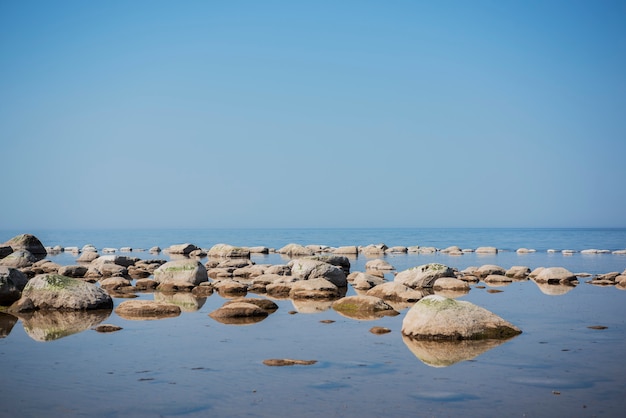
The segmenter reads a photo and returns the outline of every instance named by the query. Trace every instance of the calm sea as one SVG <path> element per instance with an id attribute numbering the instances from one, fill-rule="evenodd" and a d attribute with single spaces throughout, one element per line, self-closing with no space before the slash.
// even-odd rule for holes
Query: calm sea
<path id="1" fill-rule="evenodd" d="M 0 312 L 0 417 L 68 416 L 73 417 L 274 417 L 278 416 L 393 417 L 423 416 L 538 417 L 622 417 L 626 408 L 626 292 L 614 286 L 594 286 L 581 279 L 579 286 L 539 286 L 528 280 L 504 285 L 472 284 L 470 292 L 454 296 L 486 308 L 521 328 L 524 332 L 514 339 L 468 352 L 459 344 L 414 345 L 404 340 L 400 331 L 408 306 L 399 306 L 400 315 L 369 320 L 348 318 L 332 310 L 330 301 L 301 301 L 274 299 L 280 309 L 259 323 L 245 326 L 225 325 L 212 319 L 208 314 L 223 305 L 227 298 L 216 293 L 204 299 L 188 294 L 137 293 L 139 299 L 164 300 L 181 305 L 183 312 L 179 317 L 152 321 L 129 321 L 112 312 L 102 314 L 48 313 L 16 317 Z M 461 269 L 470 265 L 496 264 L 506 268 L 516 265 L 532 267 L 563 266 L 574 272 L 602 273 L 626 270 L 626 255 L 548 253 L 547 249 L 626 249 L 626 229 L 185 229 L 181 230 L 58 230 L 0 231 L 0 243 L 20 233 L 33 233 L 47 246 L 133 247 L 132 255 L 141 258 L 168 258 L 165 253 L 154 255 L 140 249 L 187 242 L 206 248 L 218 243 L 279 248 L 289 243 L 336 246 L 381 243 L 391 246 L 421 246 L 474 248 L 493 245 L 503 251 L 493 255 L 402 254 L 384 256 L 398 270 L 436 261 Z M 318 361 L 313 366 L 267 367 L 262 361 L 271 358 L 289 358 Z M 253 255 L 254 262 L 271 264 L 286 263 L 288 259 L 278 254 Z M 118 325 L 124 329 L 106 335 L 90 329 L 100 322 Z M 68 253 L 48 256 L 60 264 L 74 264 L 76 256 Z M 368 257 L 350 257 L 351 271 L 363 271 Z M 374 325 L 391 329 L 389 334 L 375 335 L 369 331 Z M 516 254 L 516 248 L 535 248 L 536 253 Z M 113 298 L 116 306 L 126 300 L 119 295 Z"/>
<path id="2" fill-rule="evenodd" d="M 552 229 L 498 228 L 401 228 L 317 229 L 307 228 L 305 229 L 125 229 L 61 230 L 36 230 L 30 231 L 0 230 L 0 241 L 21 233 L 30 233 L 36 235 L 45 245 L 78 246 L 92 244 L 99 248 L 128 246 L 138 248 L 149 248 L 153 246 L 166 247 L 173 244 L 189 242 L 201 247 L 209 247 L 218 243 L 226 243 L 238 246 L 263 246 L 278 248 L 290 243 L 326 245 L 330 246 L 363 245 L 382 242 L 389 246 L 431 246 L 442 248 L 453 245 L 463 248 L 475 248 L 481 246 L 493 246 L 505 250 L 515 250 L 519 248 L 532 248 L 538 251 L 569 249 L 579 250 L 592 248 L 613 250 L 626 249 L 626 228 L 556 228 Z"/>

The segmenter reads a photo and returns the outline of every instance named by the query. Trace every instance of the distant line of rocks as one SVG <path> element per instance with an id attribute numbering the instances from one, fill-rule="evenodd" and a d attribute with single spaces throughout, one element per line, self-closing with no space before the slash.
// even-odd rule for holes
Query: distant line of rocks
<path id="1" fill-rule="evenodd" d="M 360 246 L 355 245 L 334 247 L 322 245 L 304 245 L 293 243 L 288 244 L 279 249 L 262 246 L 244 247 L 236 247 L 225 244 L 216 244 L 210 249 L 204 249 L 189 243 L 173 245 L 162 250 L 159 246 L 152 247 L 147 250 L 143 248 L 134 248 L 129 246 L 117 248 L 108 247 L 102 248 L 101 252 L 106 254 L 140 252 L 160 253 L 179 254 L 202 257 L 220 254 L 225 250 L 220 248 L 226 245 L 233 254 L 224 254 L 219 256 L 245 257 L 251 254 L 263 254 L 276 253 L 291 256 L 313 255 L 320 253 L 330 253 L 344 255 L 361 255 L 370 256 L 413 253 L 424 254 L 441 253 L 451 255 L 461 255 L 469 253 L 484 254 L 496 254 L 510 251 L 490 246 L 484 246 L 476 248 L 462 248 L 458 246 L 451 246 L 444 248 L 439 248 L 431 246 L 395 246 L 389 247 L 383 243 Z M 559 253 L 566 255 L 571 255 L 576 253 L 587 254 L 605 254 L 626 255 L 626 249 L 617 250 L 599 249 L 590 248 L 581 250 L 569 249 L 549 249 L 545 251 L 550 254 Z M 87 244 L 82 247 L 75 246 L 61 247 L 63 246 L 45 247 L 45 251 L 50 254 L 57 254 L 63 252 L 78 254 L 86 252 L 98 252 L 95 246 Z M 514 251 L 519 254 L 528 254 L 537 253 L 535 249 L 522 247 Z M 0 247 L 0 258 L 4 257 L 13 251 L 6 244 Z"/>

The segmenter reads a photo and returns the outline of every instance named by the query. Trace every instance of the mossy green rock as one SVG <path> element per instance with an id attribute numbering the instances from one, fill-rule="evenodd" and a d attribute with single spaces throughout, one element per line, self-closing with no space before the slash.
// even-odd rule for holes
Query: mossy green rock
<path id="1" fill-rule="evenodd" d="M 520 329 L 491 312 L 483 308 L 466 301 L 459 301 L 432 294 L 420 300 L 407 313 L 402 324 L 402 334 L 416 339 L 437 340 L 496 339 L 507 339 L 522 333 Z"/>
<path id="2" fill-rule="evenodd" d="M 102 289 L 94 284 L 85 282 L 79 279 L 72 278 L 56 274 L 42 274 L 31 279 L 24 288 L 22 295 L 22 299 L 27 298 L 31 300 L 35 309 L 46 310 L 79 310 L 102 309 L 110 309 L 114 306 L 111 297 Z"/>
<path id="3" fill-rule="evenodd" d="M 196 260 L 190 259 L 183 260 L 177 260 L 168 262 L 162 265 L 154 271 L 154 279 L 157 283 L 180 282 L 188 282 L 189 284 L 196 285 L 208 281 L 207 271 L 203 264 Z"/>

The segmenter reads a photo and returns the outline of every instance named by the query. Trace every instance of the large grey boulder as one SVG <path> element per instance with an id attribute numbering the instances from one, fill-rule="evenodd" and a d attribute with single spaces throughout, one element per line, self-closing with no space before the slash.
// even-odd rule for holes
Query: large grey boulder
<path id="1" fill-rule="evenodd" d="M 101 288 L 91 283 L 88 283 L 82 280 L 54 274 L 41 274 L 29 280 L 22 293 L 22 299 L 29 299 L 35 309 L 46 310 L 80 310 L 103 309 L 110 309 L 114 306 L 111 297 Z"/>
<path id="2" fill-rule="evenodd" d="M 14 237 L 7 241 L 3 246 L 9 246 L 12 248 L 13 252 L 21 250 L 27 251 L 34 255 L 38 259 L 42 259 L 48 254 L 44 246 L 38 238 L 33 235 L 29 234 L 23 234 Z"/>
<path id="3" fill-rule="evenodd" d="M 431 288 L 437 279 L 443 277 L 455 277 L 453 269 L 442 264 L 435 263 L 431 263 L 411 268 L 403 271 L 402 271 L 395 276 L 394 281 L 415 289 L 424 288 Z"/>
<path id="4" fill-rule="evenodd" d="M 208 280 L 207 271 L 203 264 L 196 260 L 188 259 L 178 260 L 168 262 L 162 265 L 154 271 L 154 279 L 157 283 L 178 282 L 187 282 L 193 285 L 197 285 Z"/>
<path id="5" fill-rule="evenodd" d="M 466 301 L 459 301 L 436 295 L 432 295 L 424 298 L 415 304 L 407 313 L 402 324 L 402 334 L 415 339 L 438 340 L 492 339 L 506 339 L 522 333 L 520 329 L 491 312 L 483 308 Z"/>
<path id="6" fill-rule="evenodd" d="M 17 250 L 4 258 L 0 259 L 0 266 L 3 266 L 15 268 L 22 268 L 32 266 L 37 260 L 37 258 L 27 250 Z"/>
<path id="7" fill-rule="evenodd" d="M 309 280 L 319 278 L 323 278 L 329 281 L 338 287 L 347 287 L 347 281 L 346 276 L 342 268 L 320 261 L 309 259 L 294 259 L 289 262 L 288 265 L 291 269 L 291 273 L 294 277 L 306 280 Z"/>
<path id="8" fill-rule="evenodd" d="M 308 259 L 325 262 L 326 263 L 339 267 L 343 270 L 345 274 L 349 274 L 351 265 L 348 257 L 340 255 L 315 255 L 313 256 L 302 257 L 305 259 Z"/>

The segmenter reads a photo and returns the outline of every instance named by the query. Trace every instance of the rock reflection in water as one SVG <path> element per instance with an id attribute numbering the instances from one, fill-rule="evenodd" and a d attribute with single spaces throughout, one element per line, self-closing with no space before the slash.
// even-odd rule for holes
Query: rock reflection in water
<path id="1" fill-rule="evenodd" d="M 248 325 L 255 324 L 262 321 L 268 317 L 256 316 L 250 317 L 211 317 L 216 321 L 226 325 Z"/>
<path id="2" fill-rule="evenodd" d="M 311 314 L 320 313 L 326 311 L 330 309 L 335 299 L 292 299 L 292 303 L 295 309 L 300 313 Z"/>
<path id="3" fill-rule="evenodd" d="M 555 284 L 547 283 L 540 283 L 533 281 L 535 283 L 542 293 L 552 296 L 560 296 L 565 294 L 569 292 L 575 288 L 575 286 L 568 284 L 563 284 L 559 283 Z"/>
<path id="4" fill-rule="evenodd" d="M 110 316 L 112 310 L 70 311 L 36 311 L 19 315 L 26 332 L 33 340 L 40 341 L 53 341 L 74 334 L 79 333 L 99 324 Z"/>
<path id="5" fill-rule="evenodd" d="M 0 338 L 4 338 L 8 336 L 13 328 L 15 324 L 18 320 L 18 318 L 12 315 L 0 312 Z"/>
<path id="6" fill-rule="evenodd" d="M 481 354 L 502 344 L 509 340 L 496 340 L 492 339 L 484 340 L 420 340 L 411 338 L 404 335 L 402 337 L 404 342 L 412 353 L 421 361 L 425 364 L 432 367 L 447 367 L 459 362 L 473 359 Z"/>
<path id="7" fill-rule="evenodd" d="M 206 297 L 197 297 L 193 294 L 188 292 L 164 293 L 166 292 L 154 292 L 154 301 L 170 303 L 179 306 L 183 312 L 193 312 L 199 310 L 205 303 L 207 299 Z"/>

